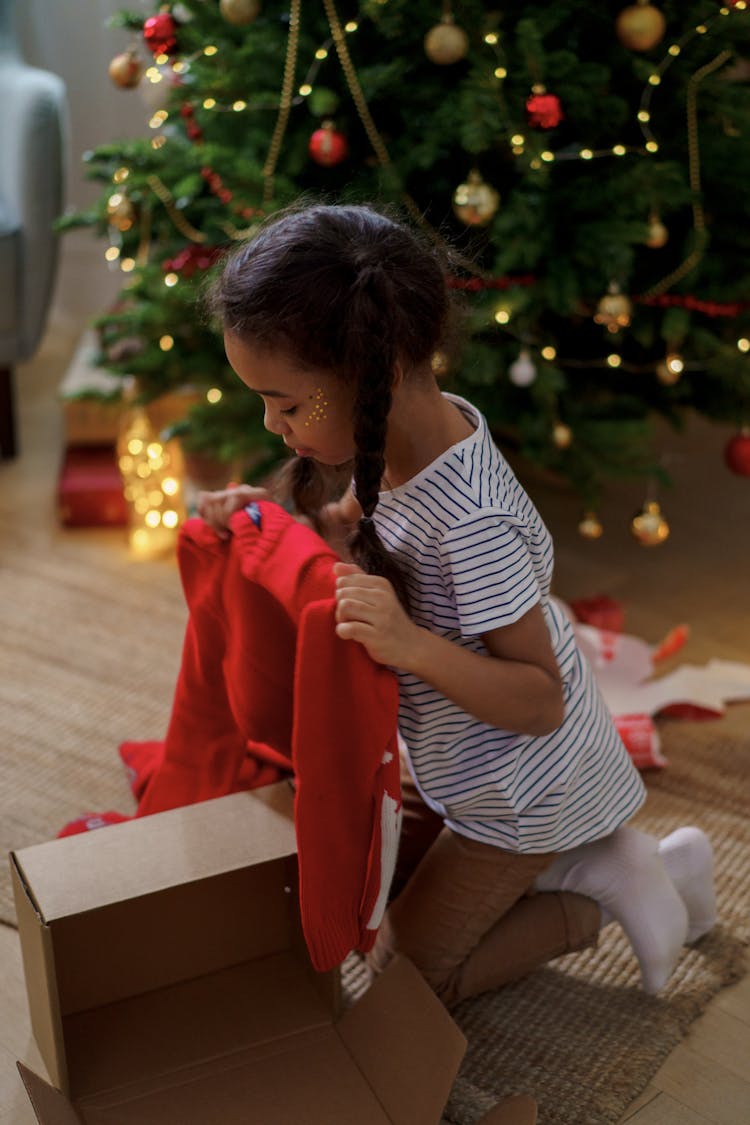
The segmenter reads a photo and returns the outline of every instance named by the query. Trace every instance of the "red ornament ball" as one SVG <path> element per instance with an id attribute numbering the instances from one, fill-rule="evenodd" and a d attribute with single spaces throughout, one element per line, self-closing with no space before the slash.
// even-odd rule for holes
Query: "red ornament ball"
<path id="1" fill-rule="evenodd" d="M 545 93 L 532 93 L 526 101 L 526 109 L 528 122 L 531 126 L 546 129 L 555 128 L 563 118 L 560 100 L 556 95 Z"/>
<path id="2" fill-rule="evenodd" d="M 146 19 L 143 26 L 143 38 L 155 57 L 162 54 L 168 55 L 173 52 L 177 45 L 177 39 L 176 34 L 177 26 L 170 12 L 161 12 Z"/>
<path id="3" fill-rule="evenodd" d="M 733 472 L 741 476 L 750 477 L 750 427 L 744 427 L 740 432 L 730 439 L 724 450 L 724 455 L 727 466 Z"/>
<path id="4" fill-rule="evenodd" d="M 334 127 L 333 122 L 324 122 L 321 127 L 313 132 L 308 147 L 310 155 L 315 162 L 325 167 L 335 166 L 345 160 L 348 155 L 348 143 L 346 137 Z"/>

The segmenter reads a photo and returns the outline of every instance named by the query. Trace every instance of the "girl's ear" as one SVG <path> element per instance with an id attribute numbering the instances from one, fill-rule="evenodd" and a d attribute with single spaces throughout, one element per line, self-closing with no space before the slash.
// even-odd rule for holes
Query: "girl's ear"
<path id="1" fill-rule="evenodd" d="M 404 381 L 404 369 L 400 360 L 397 360 L 394 365 L 393 370 L 393 375 L 391 387 L 391 391 L 395 391 L 401 387 Z"/>

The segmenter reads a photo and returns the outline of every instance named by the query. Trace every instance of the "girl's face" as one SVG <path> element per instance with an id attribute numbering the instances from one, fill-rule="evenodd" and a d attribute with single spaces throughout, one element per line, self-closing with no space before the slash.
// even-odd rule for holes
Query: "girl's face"
<path id="1" fill-rule="evenodd" d="M 308 456 L 326 465 L 342 465 L 354 457 L 352 419 L 353 396 L 345 384 L 330 373 L 300 371 L 283 352 L 272 352 L 254 348 L 231 333 L 226 333 L 224 340 L 227 357 L 234 371 L 247 387 L 262 398 L 265 410 L 264 425 L 267 430 L 280 436 L 286 446 L 301 456 Z"/>

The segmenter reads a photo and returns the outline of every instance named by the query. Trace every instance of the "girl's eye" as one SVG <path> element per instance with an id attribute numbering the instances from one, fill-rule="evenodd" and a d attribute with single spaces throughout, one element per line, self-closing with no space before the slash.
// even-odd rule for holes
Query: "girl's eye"
<path id="1" fill-rule="evenodd" d="M 291 416 L 295 414 L 297 410 L 297 406 L 293 406 L 293 407 L 285 409 L 280 410 L 280 414 L 286 416 Z"/>

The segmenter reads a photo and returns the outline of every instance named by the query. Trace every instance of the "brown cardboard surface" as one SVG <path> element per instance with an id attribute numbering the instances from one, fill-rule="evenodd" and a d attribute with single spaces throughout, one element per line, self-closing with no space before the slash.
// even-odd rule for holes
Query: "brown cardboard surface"
<path id="1" fill-rule="evenodd" d="M 42 1125 L 246 1125 L 437 1125 L 465 1047 L 464 1037 L 414 967 L 398 957 L 364 997 L 337 1022 L 335 974 L 314 974 L 300 936 L 291 789 L 283 783 L 19 851 L 14 857 L 21 937 L 34 1030 L 50 1073 L 66 1097 L 37 1079 L 29 1080 L 30 1095 Z"/>
<path id="2" fill-rule="evenodd" d="M 55 1083 L 61 1086 L 65 1084 L 65 1066 L 60 1061 L 59 1045 L 62 1041 L 62 1028 L 50 930 L 40 918 L 31 893 L 24 884 L 19 873 L 15 857 L 11 855 L 11 863 L 15 906 L 20 938 L 32 1029 L 50 1075 Z"/>
<path id="3" fill-rule="evenodd" d="M 88 832 L 27 847 L 16 854 L 27 884 L 33 887 L 35 900 L 46 923 L 169 888 L 213 877 L 220 874 L 296 853 L 291 792 L 285 782 L 247 793 L 240 793 L 106 827 L 98 832 Z M 86 879 L 76 875 L 85 868 Z"/>
<path id="4" fill-rule="evenodd" d="M 360 1067 L 368 1076 L 392 1122 L 403 1125 L 428 1125 L 439 1120 L 461 1060 L 466 1050 L 466 1039 L 446 1010 L 409 961 L 399 958 L 392 963 L 388 972 L 377 978 L 359 1003 L 344 1014 L 338 1025 L 338 1031 Z"/>
<path id="5" fill-rule="evenodd" d="M 41 1125 L 81 1125 L 81 1119 L 66 1097 L 59 1091 L 43 1080 L 22 1063 L 18 1062 L 17 1066 L 36 1116 Z"/>
<path id="6" fill-rule="evenodd" d="M 304 1030 L 330 1024 L 332 1014 L 312 986 L 306 968 L 285 952 L 191 980 L 73 1016 L 64 1022 L 73 1097 L 84 1097 L 99 1091 L 165 1075 L 196 1064 L 208 1057 L 220 1058 L 256 1044 L 279 1040 Z"/>

